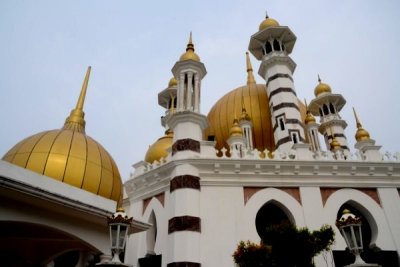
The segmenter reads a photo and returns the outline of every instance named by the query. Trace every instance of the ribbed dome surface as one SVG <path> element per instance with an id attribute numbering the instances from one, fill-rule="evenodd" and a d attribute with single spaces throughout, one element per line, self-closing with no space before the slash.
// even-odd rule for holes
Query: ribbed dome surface
<path id="1" fill-rule="evenodd" d="M 5 154 L 3 160 L 38 173 L 93 193 L 116 201 L 120 200 L 122 185 L 120 175 L 115 162 L 104 148 L 92 138 L 81 132 L 67 129 L 45 131 L 29 137 L 20 142 Z"/>
<path id="2" fill-rule="evenodd" d="M 91 68 L 90 65 L 87 70 L 85 78 L 77 104 L 68 116 L 62 129 L 56 130 L 45 131 L 29 137 L 21 141 L 12 148 L 4 155 L 3 160 L 70 185 L 118 202 L 122 201 L 122 183 L 118 169 L 113 159 L 101 145 L 85 134 L 85 124 L 83 107 L 86 94 Z"/>
<path id="3" fill-rule="evenodd" d="M 208 115 L 208 119 L 209 127 L 206 132 L 206 135 L 215 135 L 216 143 L 216 148 L 228 147 L 226 141 L 229 137 L 229 132 L 236 114 L 238 117 L 242 112 L 242 98 L 247 112 L 250 117 L 253 124 L 253 139 L 254 147 L 260 150 L 268 149 L 269 151 L 275 150 L 273 131 L 268 104 L 268 99 L 265 85 L 255 84 L 250 84 L 238 88 L 226 94 L 213 106 Z"/>

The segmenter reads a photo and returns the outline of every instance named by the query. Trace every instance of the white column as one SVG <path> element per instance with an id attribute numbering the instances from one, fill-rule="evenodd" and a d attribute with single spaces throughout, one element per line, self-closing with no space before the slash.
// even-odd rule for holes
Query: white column
<path id="1" fill-rule="evenodd" d="M 194 112 L 200 113 L 199 107 L 200 105 L 200 87 L 199 78 L 198 74 L 195 74 L 195 86 L 194 90 L 195 98 L 194 108 Z"/>
<path id="2" fill-rule="evenodd" d="M 184 92 L 184 73 L 181 73 L 179 79 L 179 85 L 177 93 L 177 109 L 178 111 L 182 111 L 184 108 L 184 100 L 183 102 L 184 95 L 183 90 Z"/>
<path id="3" fill-rule="evenodd" d="M 389 226 L 389 230 L 393 239 L 397 252 L 397 253 L 400 258 L 400 207 L 398 204 L 400 201 L 400 197 L 397 188 L 378 188 L 378 192 L 382 205 L 386 220 Z"/>

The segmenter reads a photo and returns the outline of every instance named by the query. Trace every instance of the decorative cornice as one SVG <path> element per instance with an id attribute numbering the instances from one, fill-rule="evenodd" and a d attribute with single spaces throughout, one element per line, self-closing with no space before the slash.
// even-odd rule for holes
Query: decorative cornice
<path id="1" fill-rule="evenodd" d="M 188 175 L 181 175 L 173 178 L 170 183 L 170 191 L 171 193 L 176 190 L 179 189 L 193 189 L 201 191 L 200 190 L 200 178 L 196 176 Z"/>
<path id="2" fill-rule="evenodd" d="M 201 232 L 201 220 L 199 217 L 189 216 L 178 216 L 180 217 L 175 217 L 171 218 L 168 222 L 168 234 L 171 234 L 178 231 L 184 231 Z"/>

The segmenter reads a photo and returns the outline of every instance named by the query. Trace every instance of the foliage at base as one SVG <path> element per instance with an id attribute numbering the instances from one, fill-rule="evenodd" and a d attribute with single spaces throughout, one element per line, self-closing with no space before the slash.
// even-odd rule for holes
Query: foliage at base
<path id="1" fill-rule="evenodd" d="M 313 258 L 323 251 L 329 250 L 334 241 L 334 231 L 330 226 L 326 225 L 319 230 L 311 232 L 306 228 L 302 228 L 298 229 L 293 225 L 285 223 L 271 226 L 267 228 L 259 245 L 248 241 L 246 242 L 241 241 L 233 255 L 234 262 L 240 267 L 254 267 L 258 266 L 267 267 L 314 267 Z"/>

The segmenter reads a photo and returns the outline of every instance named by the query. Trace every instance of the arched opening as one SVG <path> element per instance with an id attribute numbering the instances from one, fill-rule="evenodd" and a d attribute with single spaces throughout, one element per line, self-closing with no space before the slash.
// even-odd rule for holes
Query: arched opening
<path id="1" fill-rule="evenodd" d="M 288 216 L 289 212 L 283 209 L 280 204 L 273 201 L 270 201 L 262 206 L 257 213 L 256 218 L 256 222 L 255 222 L 258 235 L 262 238 L 263 237 L 267 227 L 275 225 L 283 224 L 288 223 L 293 223 L 293 219 Z"/>
<path id="2" fill-rule="evenodd" d="M 58 229 L 44 225 L 26 222 L 16 221 L 0 221 L 0 255 L 2 262 L 5 266 L 19 266 L 29 267 L 44 266 L 48 264 L 55 267 L 74 267 L 78 262 L 80 258 L 81 252 L 87 255 L 97 255 L 101 253 L 99 250 L 77 237 Z M 89 263 L 90 266 L 94 266 L 94 257 Z"/>
<path id="3" fill-rule="evenodd" d="M 323 108 L 324 115 L 328 115 L 329 113 L 329 112 L 328 108 L 326 104 L 325 105 L 324 103 Z"/>
<path id="4" fill-rule="evenodd" d="M 154 211 L 152 211 L 149 218 L 148 222 L 153 225 L 151 227 L 151 228 L 147 230 L 146 234 L 147 248 L 147 254 L 150 255 L 155 255 L 155 246 L 157 235 L 157 222 L 156 217 Z"/>
<path id="5" fill-rule="evenodd" d="M 273 41 L 273 45 L 274 51 L 280 51 L 281 50 L 280 47 L 279 43 L 276 39 Z"/>
<path id="6" fill-rule="evenodd" d="M 270 54 L 268 53 L 272 52 L 272 47 L 270 42 L 268 40 L 265 44 L 265 48 L 266 54 Z"/>
<path id="7" fill-rule="evenodd" d="M 332 103 L 329 103 L 329 106 L 331 114 L 335 114 L 335 110 L 334 107 Z"/>

